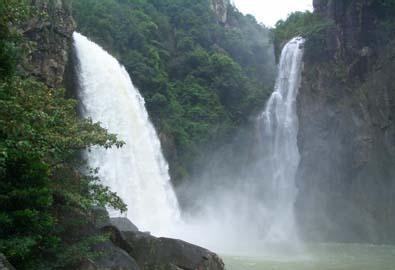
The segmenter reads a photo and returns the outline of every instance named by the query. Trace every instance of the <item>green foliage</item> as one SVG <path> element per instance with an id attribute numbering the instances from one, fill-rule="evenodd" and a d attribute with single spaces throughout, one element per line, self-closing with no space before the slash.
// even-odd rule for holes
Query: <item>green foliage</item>
<path id="1" fill-rule="evenodd" d="M 110 206 L 125 211 L 127 206 L 113 193 L 108 188 L 101 185 L 93 169 L 84 174 L 80 173 L 80 151 L 94 146 L 111 147 L 121 147 L 123 143 L 117 140 L 115 135 L 109 134 L 97 124 L 89 120 L 80 120 L 76 112 L 76 101 L 65 98 L 64 90 L 58 89 L 51 89 L 32 78 L 23 78 L 17 75 L 17 64 L 23 57 L 23 38 L 17 33 L 18 26 L 29 14 L 29 6 L 23 1 L 4 0 L 0 4 L 0 74 L 0 247 L 0 253 L 4 254 L 17 269 L 60 269 L 74 265 L 83 258 L 92 256 L 91 246 L 104 237 L 99 235 L 84 235 L 82 229 L 88 226 L 88 216 L 93 206 Z"/>
<path id="2" fill-rule="evenodd" d="M 165 152 L 169 161 L 172 175 L 176 180 L 186 177 L 191 168 L 192 162 L 202 154 L 205 148 L 211 148 L 223 141 L 232 134 L 234 128 L 247 121 L 247 116 L 261 109 L 274 81 L 274 65 L 268 29 L 258 24 L 253 17 L 243 15 L 233 7 L 229 6 L 229 18 L 226 26 L 219 24 L 207 0 L 190 1 L 186 0 L 80 0 L 73 3 L 73 13 L 78 25 L 78 30 L 100 44 L 121 60 L 145 98 L 149 113 L 159 131 L 172 141 L 169 146 L 165 145 Z"/>
<path id="3" fill-rule="evenodd" d="M 26 5 L 25 1 L 17 0 L 5 0 L 0 2 L 0 77 L 4 77 L 10 75 L 15 71 L 15 67 L 18 62 L 21 48 L 17 44 L 21 42 L 20 37 L 12 26 L 19 24 L 29 14 L 29 10 Z"/>
<path id="4" fill-rule="evenodd" d="M 316 14 L 307 11 L 305 12 L 293 12 L 285 21 L 281 20 L 276 23 L 275 29 L 273 29 L 274 41 L 276 48 L 276 54 L 279 55 L 281 47 L 292 38 L 298 36 L 304 37 L 307 40 L 305 45 L 308 49 L 309 54 L 321 57 L 325 55 L 326 45 L 326 37 L 327 31 L 334 27 L 334 22 L 328 19 L 325 19 Z"/>
<path id="5" fill-rule="evenodd" d="M 0 135 L 1 139 L 0 144 L 0 252 L 4 253 L 19 269 L 31 269 L 29 265 L 34 265 L 40 261 L 44 261 L 43 256 L 52 250 L 61 255 L 56 248 L 62 240 L 62 234 L 58 234 L 56 230 L 66 225 L 57 221 L 63 211 L 57 212 L 58 203 L 71 205 L 75 209 L 89 213 L 90 208 L 95 205 L 108 205 L 125 210 L 125 206 L 115 194 L 99 184 L 97 177 L 93 173 L 86 176 L 78 174 L 76 169 L 79 162 L 78 152 L 94 145 L 99 145 L 104 147 L 121 146 L 122 142 L 117 141 L 115 135 L 110 135 L 98 125 L 88 120 L 79 120 L 76 113 L 76 101 L 65 99 L 62 91 L 50 89 L 42 84 L 30 79 L 21 79 L 17 77 L 10 77 L 0 83 Z"/>

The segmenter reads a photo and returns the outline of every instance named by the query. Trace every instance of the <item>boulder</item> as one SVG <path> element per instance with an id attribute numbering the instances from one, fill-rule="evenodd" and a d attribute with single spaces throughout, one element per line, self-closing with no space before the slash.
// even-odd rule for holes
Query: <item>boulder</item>
<path id="1" fill-rule="evenodd" d="M 101 242 L 95 245 L 93 248 L 93 251 L 100 255 L 93 259 L 85 260 L 80 266 L 77 270 L 140 270 L 135 260 L 125 251 L 116 245 L 112 241 L 108 240 L 107 241 Z M 89 233 L 100 233 L 102 229 L 108 226 L 114 226 L 112 222 L 115 224 L 119 224 L 121 228 L 130 229 L 135 227 L 131 222 L 127 222 L 122 219 L 110 219 L 108 213 L 106 209 L 102 207 L 94 207 L 91 212 L 91 217 L 92 231 Z"/>
<path id="2" fill-rule="evenodd" d="M 152 270 L 156 269 L 165 270 L 177 270 L 181 269 L 190 270 L 225 270 L 223 261 L 214 253 L 208 250 L 181 240 L 151 236 L 149 233 L 137 231 L 139 230 L 131 221 L 126 218 L 109 218 L 107 211 L 103 208 L 95 208 L 93 212 L 92 218 L 96 228 L 110 235 L 111 241 L 99 244 L 96 249 L 103 255 L 93 261 L 87 261 L 80 270 L 127 270 L 131 269 L 136 270 Z"/>
<path id="3" fill-rule="evenodd" d="M 118 218 L 111 218 L 110 221 L 111 225 L 112 225 L 122 232 L 130 231 L 135 232 L 139 231 L 136 225 L 133 224 L 129 219 L 120 217 Z"/>
<path id="4" fill-rule="evenodd" d="M 100 244 L 95 247 L 95 251 L 101 255 L 95 259 L 91 260 L 87 260 L 83 262 L 79 269 L 80 270 L 140 270 L 140 269 L 135 260 L 127 253 L 123 250 L 116 246 L 110 241 L 105 242 Z"/>
<path id="5" fill-rule="evenodd" d="M 106 231 L 111 233 L 113 242 L 125 250 L 134 258 L 141 269 L 146 270 L 161 269 L 165 270 L 169 269 L 206 270 L 221 270 L 225 269 L 223 261 L 214 253 L 208 250 L 181 240 L 166 238 L 158 238 L 146 233 L 134 231 L 119 231 L 115 226 L 108 226 Z"/>

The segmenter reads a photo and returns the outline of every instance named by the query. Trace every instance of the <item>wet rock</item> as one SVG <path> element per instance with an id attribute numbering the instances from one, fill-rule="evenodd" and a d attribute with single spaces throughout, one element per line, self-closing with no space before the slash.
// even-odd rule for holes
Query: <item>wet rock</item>
<path id="1" fill-rule="evenodd" d="M 168 269 L 209 270 L 221 270 L 225 269 L 222 261 L 216 254 L 198 246 L 186 242 L 181 240 L 166 238 L 158 238 L 145 233 L 128 231 L 120 232 L 116 227 L 107 227 L 106 231 L 111 233 L 113 242 L 128 252 L 136 261 L 139 266 L 142 270 L 161 269 L 165 270 Z"/>
<path id="2" fill-rule="evenodd" d="M 96 246 L 94 250 L 101 255 L 92 260 L 87 260 L 83 262 L 79 268 L 79 270 L 140 270 L 135 260 L 127 253 L 123 250 L 116 246 L 110 241 L 105 242 L 100 244 Z"/>
<path id="3" fill-rule="evenodd" d="M 125 218 L 111 218 L 110 221 L 111 225 L 115 227 L 122 232 L 129 232 L 127 231 L 135 232 L 139 231 L 136 225 L 133 224 L 129 219 Z"/>
<path id="4" fill-rule="evenodd" d="M 380 21 L 371 8 L 372 1 L 346 1 L 314 0 L 315 12 L 334 20 L 336 27 L 335 31 L 327 33 L 327 44 L 335 55 L 326 63 L 306 62 L 304 67 L 302 83 L 297 102 L 299 119 L 299 127 L 298 142 L 301 158 L 296 179 L 299 191 L 296 206 L 299 227 L 306 238 L 310 240 L 352 242 L 395 243 L 395 235 L 392 230 L 395 226 L 395 141 L 395 83 L 393 79 L 393 71 L 395 67 L 395 61 L 391 60 L 394 50 L 395 41 L 389 44 L 381 45 L 371 42 L 371 35 L 380 35 L 375 30 L 376 24 L 371 21 Z"/>
<path id="5" fill-rule="evenodd" d="M 0 270 L 15 270 L 15 269 L 7 260 L 4 255 L 0 253 Z"/>

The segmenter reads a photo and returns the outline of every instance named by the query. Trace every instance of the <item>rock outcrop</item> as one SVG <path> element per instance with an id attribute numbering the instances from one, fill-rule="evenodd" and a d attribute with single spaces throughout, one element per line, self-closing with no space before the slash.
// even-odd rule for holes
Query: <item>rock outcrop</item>
<path id="1" fill-rule="evenodd" d="M 37 14 L 27 21 L 22 30 L 24 35 L 30 42 L 30 50 L 27 61 L 23 67 L 27 73 L 34 76 L 45 83 L 50 87 L 59 87 L 63 86 L 65 69 L 69 58 L 69 54 L 72 42 L 72 34 L 75 29 L 75 24 L 71 15 L 71 0 L 31 0 Z"/>
<path id="2" fill-rule="evenodd" d="M 7 260 L 4 256 L 4 255 L 0 253 L 0 270 L 15 270 L 15 269 Z"/>
<path id="3" fill-rule="evenodd" d="M 219 22 L 223 24 L 224 24 L 227 22 L 228 10 L 229 0 L 211 0 L 211 8 L 215 13 L 217 16 Z"/>
<path id="4" fill-rule="evenodd" d="M 112 231 L 114 241 L 120 243 L 136 261 L 142 270 L 166 269 L 171 270 L 181 269 L 190 270 L 224 270 L 224 265 L 221 259 L 215 254 L 203 248 L 191 244 L 181 240 L 166 238 L 157 238 L 146 233 L 126 231 L 127 232 L 119 232 L 115 230 L 115 226 L 111 228 L 107 228 Z"/>
<path id="5" fill-rule="evenodd" d="M 225 270 L 224 263 L 216 254 L 205 249 L 181 240 L 166 238 L 158 238 L 153 236 L 148 233 L 138 231 L 136 226 L 132 222 L 125 218 L 109 218 L 107 212 L 103 209 L 95 209 L 94 221 L 96 228 L 105 233 L 110 235 L 111 241 L 107 241 L 96 246 L 95 250 L 101 252 L 101 256 L 94 260 L 85 261 L 78 270 L 88 270 L 92 269 L 103 270 L 121 269 L 122 270 L 152 270 L 156 269 L 169 270 L 178 270 L 182 269 L 189 270 Z"/>
<path id="6" fill-rule="evenodd" d="M 395 68 L 395 41 L 384 43 L 380 42 L 381 35 L 379 30 L 381 17 L 375 12 L 375 1 L 340 1 L 314 0 L 315 12 L 334 21 L 336 27 L 327 33 L 328 62 L 318 62 L 306 50 L 306 61 L 302 84 L 298 99 L 298 111 L 300 122 L 298 139 L 301 158 L 297 179 L 299 194 L 296 205 L 300 227 L 305 237 L 311 240 L 387 243 L 395 242 L 395 235 L 393 231 L 395 224 L 395 85 L 392 73 Z"/>

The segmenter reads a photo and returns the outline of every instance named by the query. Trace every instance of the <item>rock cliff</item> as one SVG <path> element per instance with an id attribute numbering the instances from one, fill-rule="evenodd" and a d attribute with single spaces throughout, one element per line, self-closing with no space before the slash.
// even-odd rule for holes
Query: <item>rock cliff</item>
<path id="1" fill-rule="evenodd" d="M 298 139 L 301 158 L 297 179 L 299 195 L 296 205 L 301 231 L 305 237 L 312 240 L 385 243 L 395 242 L 395 235 L 393 231 L 395 224 L 395 85 L 392 74 L 395 67 L 395 41 L 391 35 L 382 33 L 383 18 L 377 5 L 378 1 L 363 0 L 353 1 L 314 0 L 315 13 L 334 21 L 335 27 L 326 34 L 327 61 L 317 62 L 315 56 L 306 51 L 303 80 L 298 99 L 298 111 L 300 122 Z"/>
<path id="2" fill-rule="evenodd" d="M 229 0 L 211 0 L 211 8 L 215 13 L 217 16 L 219 22 L 223 24 L 225 24 L 227 21 L 228 10 Z"/>
<path id="3" fill-rule="evenodd" d="M 25 23 L 22 30 L 25 37 L 30 41 L 28 58 L 24 66 L 25 71 L 42 81 L 51 87 L 58 87 L 63 86 L 64 75 L 72 42 L 71 38 L 75 28 L 75 24 L 71 15 L 71 0 L 31 0 L 32 6 L 35 6 L 35 15 Z"/>

